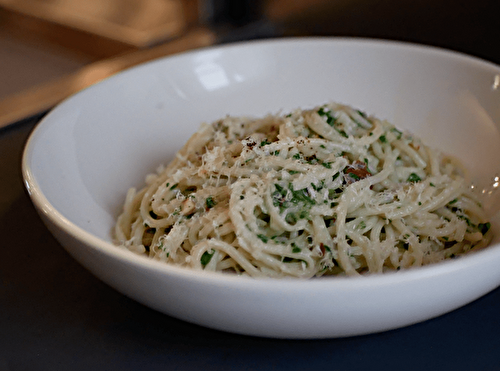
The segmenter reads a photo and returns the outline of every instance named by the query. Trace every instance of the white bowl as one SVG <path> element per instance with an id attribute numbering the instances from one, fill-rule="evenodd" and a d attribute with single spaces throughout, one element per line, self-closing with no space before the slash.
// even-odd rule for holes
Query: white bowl
<path id="1" fill-rule="evenodd" d="M 433 48 L 391 42 L 328 38 L 252 42 L 205 49 L 154 61 L 121 73 L 75 95 L 50 112 L 31 134 L 23 159 L 23 173 L 28 191 L 45 224 L 72 256 L 99 278 L 122 293 L 166 314 L 194 323 L 235 333 L 284 338 L 318 338 L 357 335 L 397 328 L 435 317 L 464 305 L 494 289 L 500 284 L 500 259 L 497 182 L 500 171 L 500 67 L 466 56 Z M 187 270 L 143 258 L 113 246 L 111 231 L 128 187 L 142 185 L 145 175 L 169 160 L 203 121 L 211 121 L 227 115 L 260 115 L 301 107 L 311 107 L 335 100 L 357 107 L 419 135 L 431 145 L 458 156 L 470 169 L 476 186 L 483 191 L 496 236 L 490 248 L 462 258 L 404 272 L 356 278 L 324 278 L 305 281 L 293 279 L 255 279 Z"/>

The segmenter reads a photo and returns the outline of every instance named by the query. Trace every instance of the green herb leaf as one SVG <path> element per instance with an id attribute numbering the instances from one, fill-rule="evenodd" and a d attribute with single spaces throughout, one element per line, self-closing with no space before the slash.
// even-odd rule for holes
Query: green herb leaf
<path id="1" fill-rule="evenodd" d="M 216 251 L 212 249 L 211 252 L 207 251 L 204 252 L 200 260 L 201 265 L 204 267 L 209 263 L 213 256 L 215 252 Z"/>
<path id="2" fill-rule="evenodd" d="M 326 111 L 322 106 L 317 112 L 319 115 L 326 119 L 327 124 L 328 124 L 333 127 L 337 119 L 338 118 L 334 117 L 331 111 Z"/>
<path id="3" fill-rule="evenodd" d="M 398 140 L 401 139 L 402 135 L 402 132 L 395 128 L 393 128 L 392 127 L 391 132 L 393 132 Z"/>
<path id="4" fill-rule="evenodd" d="M 344 138 L 348 138 L 348 135 L 345 131 L 341 130 L 337 130 L 341 136 L 346 137 Z"/>
<path id="5" fill-rule="evenodd" d="M 209 196 L 206 200 L 206 205 L 207 209 L 213 208 L 216 204 L 212 196 Z"/>
<path id="6" fill-rule="evenodd" d="M 349 176 L 355 180 L 359 180 L 361 179 L 360 176 L 356 175 L 358 174 L 352 173 L 348 173 Z"/>
<path id="7" fill-rule="evenodd" d="M 285 218 L 285 221 L 290 224 L 293 224 L 297 222 L 297 216 L 293 213 L 288 213 Z"/>
<path id="8" fill-rule="evenodd" d="M 360 110 L 356 110 L 358 114 L 364 118 L 367 118 L 367 114 L 364 112 Z"/>
<path id="9" fill-rule="evenodd" d="M 491 227 L 491 223 L 489 222 L 485 223 L 480 223 L 478 226 L 478 228 L 483 235 L 484 235 L 488 232 Z"/>
<path id="10" fill-rule="evenodd" d="M 417 182 L 421 181 L 421 178 L 415 173 L 411 173 L 407 180 L 409 182 Z"/>
<path id="11" fill-rule="evenodd" d="M 268 237 L 262 234 L 257 234 L 257 236 L 262 242 L 267 243 L 269 239 Z"/>

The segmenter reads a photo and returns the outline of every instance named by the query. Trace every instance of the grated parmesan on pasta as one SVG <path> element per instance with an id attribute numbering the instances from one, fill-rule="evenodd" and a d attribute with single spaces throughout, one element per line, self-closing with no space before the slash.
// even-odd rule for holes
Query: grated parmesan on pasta
<path id="1" fill-rule="evenodd" d="M 203 124 L 179 152 L 171 163 L 146 179 L 147 185 L 141 190 L 130 189 L 115 229 L 116 244 L 165 263 L 201 270 L 228 272 L 256 277 L 293 277 L 308 278 L 325 275 L 355 275 L 411 268 L 441 261 L 486 246 L 491 239 L 490 227 L 480 203 L 475 198 L 457 161 L 421 143 L 419 139 L 389 124 L 345 105 L 331 103 L 309 110 L 296 110 L 286 115 L 272 115 L 262 118 L 227 117 L 210 124 Z"/>

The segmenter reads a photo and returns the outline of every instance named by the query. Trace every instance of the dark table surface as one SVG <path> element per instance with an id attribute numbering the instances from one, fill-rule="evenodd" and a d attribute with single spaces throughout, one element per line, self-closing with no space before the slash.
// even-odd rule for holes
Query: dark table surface
<path id="1" fill-rule="evenodd" d="M 0 370 L 240 370 L 379 369 L 500 370 L 500 288 L 476 301 L 446 315 L 412 326 L 377 334 L 348 338 L 320 340 L 279 340 L 249 337 L 215 331 L 187 323 L 156 312 L 120 294 L 98 280 L 72 259 L 50 234 L 38 217 L 23 187 L 20 166 L 23 147 L 28 136 L 40 117 L 34 117 L 0 130 L 0 271 Z M 446 37 L 451 31 L 424 33 L 425 38 L 412 41 L 442 46 L 457 50 L 463 45 L 464 51 L 498 63 L 500 32 L 498 24 L 480 25 L 476 15 L 463 44 L 454 37 L 450 42 Z M 458 29 L 461 23 L 455 14 L 452 26 Z M 466 19 L 472 15 L 463 13 L 463 27 L 468 27 Z M 378 36 L 368 32 L 357 36 Z M 469 38 L 478 38 L 477 44 Z"/>

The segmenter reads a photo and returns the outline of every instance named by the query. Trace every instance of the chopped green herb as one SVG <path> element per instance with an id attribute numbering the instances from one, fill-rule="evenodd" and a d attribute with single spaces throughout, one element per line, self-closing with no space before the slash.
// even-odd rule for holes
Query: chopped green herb
<path id="1" fill-rule="evenodd" d="M 457 215 L 457 217 L 461 219 L 466 221 L 467 225 L 470 227 L 474 226 L 470 220 L 470 219 L 463 215 Z"/>
<path id="2" fill-rule="evenodd" d="M 286 196 L 287 192 L 287 190 L 283 187 L 278 184 L 275 184 L 276 191 L 279 192 L 280 195 L 285 196 Z"/>
<path id="3" fill-rule="evenodd" d="M 456 198 L 454 199 L 448 203 L 450 205 L 456 203 L 458 200 L 458 198 Z"/>
<path id="4" fill-rule="evenodd" d="M 260 143 L 260 147 L 261 147 L 265 145 L 272 143 L 268 141 L 267 138 Z"/>
<path id="5" fill-rule="evenodd" d="M 386 135 L 383 135 L 379 137 L 379 139 L 382 143 L 386 143 L 387 141 L 386 137 L 384 136 Z"/>
<path id="6" fill-rule="evenodd" d="M 212 249 L 211 252 L 207 251 L 204 252 L 200 260 L 201 265 L 204 267 L 209 263 L 213 256 L 215 252 L 216 251 Z"/>
<path id="7" fill-rule="evenodd" d="M 318 114 L 324 118 L 326 118 L 326 122 L 331 126 L 334 126 L 335 123 L 337 119 L 338 118 L 334 117 L 331 111 L 326 111 L 323 107 L 318 110 Z"/>
<path id="8" fill-rule="evenodd" d="M 478 228 L 481 232 L 483 235 L 487 233 L 491 227 L 491 223 L 489 222 L 485 223 L 482 223 L 478 224 Z"/>
<path id="9" fill-rule="evenodd" d="M 337 130 L 340 135 L 346 138 L 348 138 L 348 134 L 343 130 Z"/>
<path id="10" fill-rule="evenodd" d="M 396 137 L 398 140 L 401 139 L 402 135 L 402 132 L 395 128 L 392 128 L 391 131 L 392 132 L 396 135 Z"/>
<path id="11" fill-rule="evenodd" d="M 358 174 L 352 173 L 348 173 L 349 176 L 355 180 L 359 180 L 361 179 L 360 176 L 356 175 Z"/>
<path id="12" fill-rule="evenodd" d="M 297 159 L 297 160 L 301 158 L 301 155 L 298 153 L 294 154 L 292 157 L 293 159 Z"/>
<path id="13" fill-rule="evenodd" d="M 300 189 L 298 190 L 294 190 L 292 185 L 293 184 L 289 183 L 289 189 L 292 193 L 293 198 L 292 196 L 291 202 L 295 204 L 299 202 L 303 202 L 307 204 L 315 205 L 316 204 L 315 200 L 311 198 L 307 189 L 307 188 Z"/>
<path id="14" fill-rule="evenodd" d="M 176 188 L 177 188 L 178 184 L 177 183 L 173 185 L 170 187 L 170 190 L 172 190 Z"/>
<path id="15" fill-rule="evenodd" d="M 216 204 L 212 196 L 209 196 L 206 200 L 206 205 L 207 209 L 213 208 L 215 205 Z"/>
<path id="16" fill-rule="evenodd" d="M 267 243 L 269 239 L 268 237 L 262 234 L 257 234 L 257 236 L 262 242 Z"/>
<path id="17" fill-rule="evenodd" d="M 297 218 L 295 214 L 293 213 L 288 213 L 285 218 L 285 221 L 290 224 L 293 224 L 297 222 Z"/>
<path id="18" fill-rule="evenodd" d="M 357 113 L 364 118 L 367 118 L 367 114 L 365 112 L 358 110 L 356 110 Z"/>
<path id="19" fill-rule="evenodd" d="M 411 173 L 407 180 L 409 182 L 417 182 L 421 181 L 421 178 L 415 173 Z"/>

